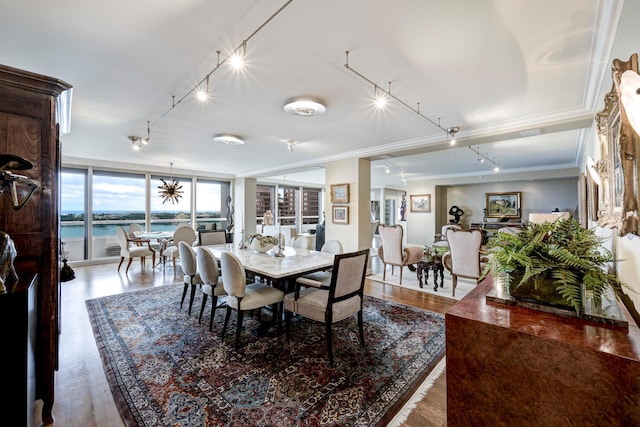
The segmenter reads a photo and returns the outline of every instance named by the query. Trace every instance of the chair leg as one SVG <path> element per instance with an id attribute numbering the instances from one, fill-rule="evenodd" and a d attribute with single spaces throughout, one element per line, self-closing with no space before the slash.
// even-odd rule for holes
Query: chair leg
<path id="1" fill-rule="evenodd" d="M 403 266 L 400 266 L 400 279 L 399 284 L 402 285 L 403 270 Z"/>
<path id="2" fill-rule="evenodd" d="M 215 312 L 217 308 L 217 303 L 218 297 L 214 295 L 213 297 L 212 295 L 212 305 L 210 318 L 209 327 L 209 331 L 212 331 L 213 320 L 215 316 Z"/>
<path id="3" fill-rule="evenodd" d="M 195 284 L 191 284 L 191 290 L 189 306 L 188 314 L 189 314 L 190 316 L 193 303 L 195 296 L 196 290 L 196 286 Z"/>
<path id="4" fill-rule="evenodd" d="M 325 323 L 326 329 L 326 337 L 327 341 L 326 343 L 327 347 L 327 351 L 329 359 L 330 365 L 333 366 L 334 362 L 333 358 L 332 343 L 332 325 L 329 321 Z"/>
<path id="5" fill-rule="evenodd" d="M 185 282 L 182 296 L 181 300 L 180 309 L 182 309 L 183 303 L 189 286 L 187 282 Z"/>
<path id="6" fill-rule="evenodd" d="M 358 320 L 360 339 L 361 344 L 364 348 L 365 344 L 364 338 L 363 321 L 363 312 L 361 309 L 358 313 Z"/>
<path id="7" fill-rule="evenodd" d="M 232 308 L 228 306 L 227 307 L 227 308 L 224 322 L 222 332 L 221 330 L 220 338 L 223 339 L 226 332 L 227 327 L 231 312 Z"/>
<path id="8" fill-rule="evenodd" d="M 202 302 L 199 317 L 199 323 L 201 323 L 202 316 L 206 305 L 206 303 L 208 296 L 206 293 L 203 293 Z"/>
<path id="9" fill-rule="evenodd" d="M 386 263 L 383 263 L 383 281 L 387 280 L 386 279 Z"/>
<path id="10" fill-rule="evenodd" d="M 239 346 L 240 336 L 244 314 L 244 311 L 240 310 L 238 310 L 237 320 L 237 324 L 235 340 L 235 346 L 236 350 Z"/>
<path id="11" fill-rule="evenodd" d="M 129 258 L 129 259 L 125 272 L 125 274 L 128 274 L 128 271 L 133 260 L 133 258 Z"/>
<path id="12" fill-rule="evenodd" d="M 124 260 L 124 257 L 121 257 L 120 264 L 119 262 L 118 269 L 118 273 L 120 270 L 120 268 Z"/>
<path id="13" fill-rule="evenodd" d="M 452 275 L 452 296 L 455 297 L 455 291 L 457 284 L 457 275 Z"/>

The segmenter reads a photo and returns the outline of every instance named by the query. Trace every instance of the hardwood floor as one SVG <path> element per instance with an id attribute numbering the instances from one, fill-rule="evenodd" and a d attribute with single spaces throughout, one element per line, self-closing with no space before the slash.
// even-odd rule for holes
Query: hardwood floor
<path id="1" fill-rule="evenodd" d="M 62 330 L 60 337 L 59 368 L 56 374 L 55 393 L 56 398 L 53 409 L 54 426 L 76 427 L 110 427 L 123 426 L 108 385 L 89 321 L 84 300 L 174 283 L 182 280 L 180 273 L 174 274 L 172 267 L 151 269 L 149 263 L 143 270 L 136 259 L 126 276 L 123 268 L 117 273 L 117 264 L 109 264 L 75 268 L 76 279 L 61 284 Z M 449 299 L 394 286 L 367 281 L 364 293 L 383 299 L 443 313 L 456 301 Z M 443 373 L 403 425 L 407 427 L 446 426 L 446 381 Z M 381 267 L 373 259 L 374 272 Z"/>

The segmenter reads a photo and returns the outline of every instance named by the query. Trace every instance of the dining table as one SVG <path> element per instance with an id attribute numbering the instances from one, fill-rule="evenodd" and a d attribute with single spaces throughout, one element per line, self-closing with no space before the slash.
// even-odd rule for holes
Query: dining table
<path id="1" fill-rule="evenodd" d="M 159 267 L 162 262 L 162 255 L 167 246 L 167 244 L 173 237 L 174 231 L 165 231 L 151 232 L 143 231 L 141 232 L 133 232 L 134 238 L 141 242 L 149 242 L 154 241 L 158 242 L 159 246 L 159 252 L 160 256 L 157 263 L 153 267 Z"/>

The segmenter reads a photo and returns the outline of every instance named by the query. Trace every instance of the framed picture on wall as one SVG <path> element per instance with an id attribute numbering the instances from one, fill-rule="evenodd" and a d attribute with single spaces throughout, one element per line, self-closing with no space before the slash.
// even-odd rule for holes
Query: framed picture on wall
<path id="1" fill-rule="evenodd" d="M 349 203 L 349 186 L 348 182 L 343 184 L 331 184 L 331 203 Z"/>
<path id="2" fill-rule="evenodd" d="M 349 206 L 333 206 L 332 222 L 338 224 L 349 224 Z"/>
<path id="3" fill-rule="evenodd" d="M 505 192 L 503 193 L 486 193 L 486 216 L 490 218 L 520 218 L 521 214 L 521 192 Z"/>
<path id="4" fill-rule="evenodd" d="M 411 212 L 427 212 L 425 213 L 431 212 L 431 194 L 419 194 L 415 195 L 410 195 L 410 208 Z"/>

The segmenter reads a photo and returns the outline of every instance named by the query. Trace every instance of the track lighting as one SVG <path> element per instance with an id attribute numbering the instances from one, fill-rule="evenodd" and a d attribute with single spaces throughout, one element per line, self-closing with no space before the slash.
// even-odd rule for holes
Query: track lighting
<path id="1" fill-rule="evenodd" d="M 494 169 L 493 167 L 494 172 L 499 172 L 500 170 L 499 162 L 496 161 L 495 158 L 492 159 L 487 156 L 489 155 L 482 154 L 479 149 L 480 148 L 473 148 L 472 146 L 468 146 L 469 149 L 473 151 L 477 154 L 477 159 L 480 163 L 484 163 L 485 161 L 486 160 L 494 165 Z"/>
<path id="2" fill-rule="evenodd" d="M 344 67 L 356 75 L 360 78 L 373 86 L 374 90 L 374 105 L 378 108 L 384 107 L 388 98 L 393 98 L 394 100 L 402 105 L 444 132 L 448 139 L 457 133 L 460 128 L 458 127 L 443 128 L 439 122 L 432 120 L 420 112 L 420 103 L 417 103 L 417 108 L 412 107 L 404 101 L 391 93 L 391 82 L 388 82 L 389 86 L 388 90 L 382 89 L 379 85 L 351 67 L 349 64 L 349 51 L 345 51 L 346 60 L 345 61 Z M 455 145 L 455 138 L 450 140 L 451 145 Z"/>
<path id="3" fill-rule="evenodd" d="M 192 94 L 196 95 L 198 99 L 204 101 L 208 98 L 209 88 L 209 80 L 211 75 L 215 72 L 225 63 L 229 61 L 230 65 L 237 69 L 241 68 L 245 61 L 247 42 L 252 38 L 288 6 L 294 1 L 288 0 L 265 21 L 245 39 L 242 42 L 233 52 L 221 61 L 220 58 L 220 51 L 216 51 L 218 56 L 216 66 L 201 80 L 180 98 L 176 100 L 176 96 L 172 94 L 172 101 L 171 106 L 154 121 L 147 126 L 148 132 L 163 119 L 187 97 Z M 139 151 L 140 147 L 137 143 L 140 137 L 135 142 L 129 137 L 135 149 Z"/>
<path id="4" fill-rule="evenodd" d="M 390 173 L 390 168 L 389 166 L 385 166 L 385 173 L 388 174 Z"/>
<path id="5" fill-rule="evenodd" d="M 128 139 L 131 141 L 132 145 L 132 149 L 135 151 L 139 151 L 141 148 L 141 144 L 142 142 L 140 137 L 136 136 L 128 136 Z"/>
<path id="6" fill-rule="evenodd" d="M 282 142 L 285 142 L 287 145 L 287 149 L 292 152 L 293 150 L 294 152 L 294 148 L 293 147 L 295 143 L 296 145 L 296 141 L 291 139 L 283 139 Z"/>

